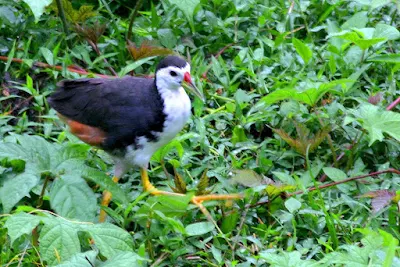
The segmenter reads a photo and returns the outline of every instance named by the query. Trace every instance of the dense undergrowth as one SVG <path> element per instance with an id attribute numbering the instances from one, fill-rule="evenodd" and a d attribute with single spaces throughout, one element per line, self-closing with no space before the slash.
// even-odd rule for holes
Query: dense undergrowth
<path id="1" fill-rule="evenodd" d="M 400 83 L 400 2 L 396 0 L 314 1 L 252 0 L 206 1 L 202 0 L 128 1 L 61 0 L 65 15 L 64 24 L 56 2 L 31 0 L 17 1 L 0 0 L 0 76 L 1 82 L 0 109 L 0 262 L 1 266 L 314 266 L 400 266 L 398 194 L 400 179 L 400 106 L 396 106 Z M 132 171 L 117 185 L 111 181 L 112 161 L 104 152 L 84 144 L 68 132 L 46 101 L 58 81 L 65 78 L 102 75 L 150 75 L 161 56 L 172 52 L 185 56 L 191 62 L 194 81 L 205 94 L 205 103 L 193 97 L 193 116 L 185 129 L 176 139 L 153 156 L 149 173 L 152 180 L 158 187 L 176 187 L 174 177 L 190 192 L 202 187 L 217 193 L 243 193 L 244 199 L 231 203 L 206 202 L 212 221 L 185 199 L 148 196 L 142 193 L 138 171 Z M 114 195 L 107 223 L 97 224 L 101 195 L 105 187 Z"/>

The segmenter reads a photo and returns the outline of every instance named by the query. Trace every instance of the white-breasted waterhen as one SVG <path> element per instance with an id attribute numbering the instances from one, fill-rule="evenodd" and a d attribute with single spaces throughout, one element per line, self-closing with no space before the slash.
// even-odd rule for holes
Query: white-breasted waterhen
<path id="1" fill-rule="evenodd" d="M 88 144 L 102 148 L 114 158 L 115 162 L 114 182 L 118 182 L 119 178 L 131 168 L 136 166 L 141 168 L 141 178 L 144 189 L 154 195 L 164 195 L 183 196 L 183 194 L 157 190 L 151 183 L 147 173 L 147 169 L 151 156 L 161 147 L 173 139 L 184 126 L 191 113 L 191 102 L 181 83 L 186 82 L 197 96 L 203 97 L 192 81 L 190 73 L 190 65 L 183 59 L 177 56 L 168 56 L 159 63 L 156 69 L 155 78 L 141 78 L 128 76 L 121 78 L 87 78 L 71 80 L 64 80 L 57 84 L 58 88 L 48 99 L 51 106 L 57 111 L 59 116 L 68 124 L 70 131 L 80 139 Z M 195 196 L 190 200 L 204 211 L 204 207 L 200 204 L 207 200 L 219 200 L 240 198 L 240 195 L 209 195 Z M 111 200 L 111 193 L 105 190 L 103 194 L 102 205 L 107 206 Z M 103 222 L 107 214 L 101 209 L 99 221 Z"/>

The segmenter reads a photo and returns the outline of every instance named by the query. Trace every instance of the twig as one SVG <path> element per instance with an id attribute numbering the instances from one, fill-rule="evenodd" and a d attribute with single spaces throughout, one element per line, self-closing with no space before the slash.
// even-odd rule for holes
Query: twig
<path id="1" fill-rule="evenodd" d="M 126 37 L 126 41 L 131 40 L 132 34 L 132 29 L 134 21 L 137 15 L 139 10 L 141 7 L 143 3 L 143 0 L 138 0 L 136 3 L 135 7 L 130 16 L 129 20 L 130 20 L 128 28 L 128 31 Z"/>
<path id="2" fill-rule="evenodd" d="M 112 78 L 113 76 L 106 75 L 102 74 L 92 73 L 85 70 L 79 69 L 75 66 L 69 66 L 65 68 L 70 72 L 77 73 L 83 75 L 87 75 L 91 74 L 102 78 Z M 40 62 L 37 62 L 33 63 L 33 66 L 41 68 L 57 70 L 58 71 L 62 71 L 63 67 L 62 66 L 50 65 L 46 63 Z M 22 64 L 24 62 L 23 59 L 17 58 L 12 58 L 11 61 L 13 62 Z M 4 56 L 0 56 L 0 61 L 4 61 L 6 62 L 8 61 L 8 57 Z"/>
<path id="3" fill-rule="evenodd" d="M 400 175 L 400 171 L 395 169 L 389 169 L 370 173 L 369 174 L 352 177 L 344 180 L 330 183 L 319 186 L 318 187 L 319 189 L 323 189 L 329 187 L 330 187 L 344 183 L 351 181 L 360 179 L 368 177 L 374 176 L 385 173 L 395 173 Z M 309 192 L 318 189 L 314 187 L 310 187 L 310 188 L 304 191 L 300 190 L 292 193 L 285 193 L 284 196 L 286 198 L 292 197 L 292 196 L 301 194 L 305 192 Z M 246 208 L 253 208 L 262 205 L 266 204 L 273 201 L 273 199 L 270 200 L 264 201 L 263 201 L 255 203 L 256 204 L 247 205 Z M 339 157 L 341 157 L 343 153 L 339 155 L 338 159 L 339 161 Z"/>
<path id="4" fill-rule="evenodd" d="M 51 177 L 50 175 L 46 175 L 44 183 L 39 197 L 39 201 L 37 207 L 38 208 L 40 208 L 41 207 L 43 203 L 43 199 L 45 192 L 45 190 L 49 181 Z"/>
<path id="5" fill-rule="evenodd" d="M 361 179 L 368 177 L 379 175 L 385 173 L 395 173 L 400 175 L 400 171 L 392 168 L 389 169 L 380 171 L 378 171 L 367 174 L 353 177 L 339 181 L 334 182 L 322 185 L 315 187 L 311 187 L 305 191 L 307 191 L 307 192 L 314 191 L 318 189 L 322 189 L 334 186 L 356 180 Z M 286 196 L 289 197 L 300 194 L 304 194 L 302 193 L 306 192 L 301 190 L 291 193 L 287 193 Z"/>
<path id="6" fill-rule="evenodd" d="M 101 53 L 97 45 L 97 44 L 92 41 L 88 39 L 87 40 L 87 41 L 95 51 L 99 57 L 100 55 L 101 57 Z M 103 58 L 103 60 L 106 65 L 106 66 L 113 75 L 117 77 L 118 75 L 117 73 L 112 67 L 109 63 L 107 59 L 105 58 Z"/>
<path id="7" fill-rule="evenodd" d="M 244 225 L 245 219 L 247 214 L 250 207 L 251 206 L 246 206 L 245 210 L 242 212 L 241 217 L 240 223 L 238 229 L 238 231 L 233 242 L 235 242 L 232 245 L 232 262 L 235 258 L 235 249 L 239 239 L 240 233 Z"/>
<path id="8" fill-rule="evenodd" d="M 33 98 L 33 96 L 29 96 L 29 97 L 25 99 L 16 105 L 10 110 L 4 113 L 3 115 L 10 115 L 22 105 L 28 102 L 30 102 Z"/>
<path id="9" fill-rule="evenodd" d="M 397 105 L 400 103 L 400 97 L 399 97 L 387 107 L 386 110 L 388 110 L 388 111 L 392 109 Z"/>
<path id="10" fill-rule="evenodd" d="M 324 174 L 319 178 L 319 182 L 324 182 L 326 180 L 327 176 L 328 175 Z M 345 153 L 343 152 L 336 158 L 336 162 L 340 161 L 345 155 Z M 330 165 L 333 166 L 333 164 Z"/>
<path id="11" fill-rule="evenodd" d="M 221 53 L 224 53 L 226 49 L 227 49 L 234 45 L 236 43 L 231 43 L 225 46 L 220 50 L 216 53 L 214 57 L 217 58 L 223 54 Z M 201 76 L 202 78 L 207 80 L 207 74 L 209 70 L 211 67 L 211 63 L 210 63 L 205 71 Z"/>
<path id="12" fill-rule="evenodd" d="M 19 260 L 18 265 L 17 267 L 18 267 L 22 266 L 22 262 L 27 251 L 29 244 L 29 242 L 25 247 L 21 256 Z"/>
<path id="13" fill-rule="evenodd" d="M 245 207 L 248 208 L 252 208 L 262 205 L 266 204 L 271 202 L 271 200 L 266 200 L 268 201 L 263 201 L 255 203 L 256 204 L 251 204 L 250 206 L 250 204 Z"/>
<path id="14" fill-rule="evenodd" d="M 161 256 L 149 267 L 154 267 L 161 263 L 163 260 L 167 258 L 170 253 L 169 252 L 165 252 L 161 254 Z"/>
<path id="15" fill-rule="evenodd" d="M 67 46 L 71 47 L 71 44 L 69 38 L 68 40 L 69 33 L 67 21 L 66 19 L 64 9 L 61 0 L 56 0 L 58 12 L 62 22 L 63 28 L 64 31 L 66 35 L 67 45 Z"/>

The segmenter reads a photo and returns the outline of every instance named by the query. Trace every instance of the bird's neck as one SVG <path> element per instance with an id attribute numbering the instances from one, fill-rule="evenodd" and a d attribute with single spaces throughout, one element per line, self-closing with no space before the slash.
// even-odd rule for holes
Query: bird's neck
<path id="1" fill-rule="evenodd" d="M 172 83 L 163 77 L 162 76 L 160 77 L 156 77 L 155 82 L 156 87 L 159 91 L 161 94 L 161 91 L 169 90 L 172 91 L 178 91 L 181 86 L 176 84 L 172 84 Z"/>

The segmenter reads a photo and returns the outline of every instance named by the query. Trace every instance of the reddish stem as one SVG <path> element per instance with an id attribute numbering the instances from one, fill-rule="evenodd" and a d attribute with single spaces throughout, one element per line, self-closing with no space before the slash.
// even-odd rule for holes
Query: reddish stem
<path id="1" fill-rule="evenodd" d="M 231 43 L 225 46 L 220 50 L 219 51 L 214 57 L 217 58 L 220 56 L 221 56 L 221 54 L 225 52 L 225 50 L 234 45 L 236 43 Z M 202 78 L 207 80 L 208 82 L 207 74 L 209 70 L 211 67 L 211 63 L 210 63 L 207 68 L 205 72 L 201 75 Z"/>
<path id="2" fill-rule="evenodd" d="M 339 181 L 326 184 L 316 187 L 312 187 L 307 190 L 308 192 L 317 190 L 318 189 L 323 189 L 329 187 L 335 186 L 341 184 L 346 183 L 350 181 L 356 180 L 368 177 L 379 175 L 385 173 L 395 173 L 400 175 L 400 171 L 395 169 L 390 168 L 390 169 L 379 171 L 374 172 L 367 174 L 353 177 Z M 292 197 L 290 196 L 301 194 L 305 192 L 301 190 L 295 192 L 286 194 L 287 197 Z"/>
<path id="3" fill-rule="evenodd" d="M 70 72 L 77 73 L 83 75 L 87 75 L 92 74 L 99 77 L 104 78 L 110 78 L 114 76 L 92 73 L 85 70 L 79 70 L 74 66 L 69 66 L 65 68 Z M 33 65 L 37 67 L 43 68 L 54 69 L 52 70 L 62 71 L 63 69 L 63 67 L 62 66 L 58 66 L 50 65 L 46 63 L 40 62 L 35 62 Z M 16 58 L 12 58 L 11 61 L 14 62 L 19 63 L 23 63 L 23 59 Z M 8 57 L 4 56 L 0 56 L 0 61 L 3 61 L 7 62 L 8 61 Z"/>
<path id="4" fill-rule="evenodd" d="M 398 104 L 400 103 L 400 97 L 399 97 L 387 107 L 386 110 L 388 110 L 388 111 L 392 109 Z"/>
<path id="5" fill-rule="evenodd" d="M 368 177 L 379 175 L 385 173 L 395 173 L 400 175 L 400 171 L 392 168 L 386 170 L 378 171 L 363 175 L 352 177 L 341 181 L 325 184 L 318 187 L 319 189 L 323 189 L 325 188 L 334 186 L 348 182 Z M 272 201 L 273 200 L 267 200 L 269 201 L 264 201 L 249 205 L 246 206 L 246 208 L 253 208 L 262 205 L 266 204 Z M 301 194 L 305 192 L 300 190 L 292 193 L 287 193 L 283 195 L 286 198 L 292 197 L 292 196 Z M 315 187 L 311 187 L 306 191 L 308 192 L 317 190 L 317 188 Z"/>

